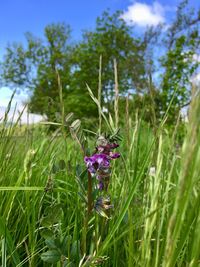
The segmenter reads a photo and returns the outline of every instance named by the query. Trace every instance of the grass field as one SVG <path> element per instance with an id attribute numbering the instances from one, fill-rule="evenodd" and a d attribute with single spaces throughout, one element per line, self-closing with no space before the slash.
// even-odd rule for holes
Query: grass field
<path id="1" fill-rule="evenodd" d="M 120 133 L 122 138 L 118 151 L 122 154 L 120 158 L 112 162 L 112 172 L 108 192 L 114 207 L 111 211 L 109 220 L 101 216 L 93 210 L 88 214 L 87 209 L 88 189 L 88 179 L 82 153 L 78 144 L 71 136 L 69 128 L 62 125 L 61 135 L 48 134 L 44 126 L 42 130 L 26 131 L 19 135 L 16 125 L 1 125 L 0 140 L 0 261 L 1 267 L 40 266 L 86 266 L 155 267 L 159 266 L 168 267 L 200 266 L 200 142 L 200 104 L 199 97 L 195 97 L 190 108 L 189 123 L 185 125 L 185 133 L 181 132 L 178 123 L 173 132 L 165 129 L 165 117 L 156 131 L 136 117 L 128 119 Z M 88 134 L 88 146 L 91 154 L 95 146 L 95 136 Z M 99 194 L 98 190 L 94 190 L 95 178 L 93 178 L 93 200 Z"/>

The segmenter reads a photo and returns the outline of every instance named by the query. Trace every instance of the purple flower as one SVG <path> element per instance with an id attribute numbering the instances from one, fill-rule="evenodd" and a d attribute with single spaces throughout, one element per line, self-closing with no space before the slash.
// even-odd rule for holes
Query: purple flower
<path id="1" fill-rule="evenodd" d="M 84 160 L 88 169 L 90 173 L 96 173 L 96 169 L 94 165 L 95 164 L 95 160 L 94 162 L 93 158 L 89 157 L 85 157 Z"/>
<path id="2" fill-rule="evenodd" d="M 96 151 L 97 153 L 89 157 L 86 156 L 84 159 L 85 162 L 88 170 L 91 174 L 96 175 L 96 177 L 98 181 L 98 186 L 99 190 L 103 190 L 107 191 L 109 183 L 110 173 L 111 175 L 110 161 L 113 159 L 119 158 L 121 154 L 117 153 L 111 151 L 119 146 L 117 143 L 113 143 L 103 142 L 106 143 L 102 145 L 102 144 L 96 147 Z"/>
<path id="3" fill-rule="evenodd" d="M 115 143 L 113 143 L 109 144 L 109 145 L 111 149 L 115 149 L 115 148 L 119 147 L 119 144 Z"/>
<path id="4" fill-rule="evenodd" d="M 98 188 L 101 192 L 104 188 L 104 184 L 101 180 L 98 184 Z"/>
<path id="5" fill-rule="evenodd" d="M 98 170 L 104 168 L 109 168 L 110 166 L 110 157 L 109 159 L 108 155 L 104 154 L 94 154 L 93 156 L 89 157 L 86 156 L 84 159 L 85 162 L 88 169 L 91 173 L 96 173 L 97 171 Z"/>
<path id="6" fill-rule="evenodd" d="M 120 153 L 116 153 L 110 152 L 110 155 L 109 156 L 113 159 L 119 158 L 120 157 Z"/>
<path id="7" fill-rule="evenodd" d="M 104 146 L 102 145 L 98 146 L 97 149 L 98 152 L 101 153 L 108 155 L 113 159 L 120 157 L 120 154 L 119 153 L 115 153 L 110 150 L 112 150 L 118 147 L 119 145 L 116 143 L 108 143 L 108 144 Z"/>

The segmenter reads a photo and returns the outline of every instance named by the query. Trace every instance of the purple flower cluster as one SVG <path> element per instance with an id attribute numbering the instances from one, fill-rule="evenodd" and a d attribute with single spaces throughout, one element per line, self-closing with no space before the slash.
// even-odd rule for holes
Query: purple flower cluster
<path id="1" fill-rule="evenodd" d="M 119 158 L 121 154 L 117 153 L 111 151 L 119 146 L 119 145 L 115 143 L 108 143 L 106 144 L 97 146 L 96 151 L 96 153 L 89 157 L 86 156 L 84 159 L 85 162 L 89 172 L 94 175 L 95 175 L 99 182 L 98 183 L 99 190 L 103 190 L 103 189 L 107 190 L 110 174 L 111 173 L 110 166 L 110 161 L 113 159 Z"/>

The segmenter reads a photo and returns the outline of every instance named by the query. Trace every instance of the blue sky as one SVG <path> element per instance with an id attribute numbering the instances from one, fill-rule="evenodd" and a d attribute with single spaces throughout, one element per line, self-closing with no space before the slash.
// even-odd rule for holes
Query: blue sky
<path id="1" fill-rule="evenodd" d="M 109 8 L 112 12 L 116 10 L 121 10 L 125 12 L 124 17 L 128 24 L 132 19 L 140 30 L 147 25 L 155 25 L 160 22 L 164 22 L 168 24 L 175 13 L 175 8 L 180 1 L 176 0 L 161 0 L 155 1 L 145 0 L 141 1 L 119 0 L 39 0 L 1 0 L 0 5 L 0 61 L 4 53 L 6 44 L 14 42 L 25 42 L 24 33 L 28 31 L 32 32 L 34 35 L 42 37 L 44 28 L 48 23 L 65 22 L 71 26 L 72 30 L 72 40 L 77 41 L 81 39 L 81 34 L 83 29 L 94 29 L 96 17 L 101 15 L 103 11 Z M 11 91 L 7 88 L 0 89 L 0 106 L 7 104 Z M 189 0 L 189 4 L 195 8 L 199 8 L 198 0 Z M 21 94 L 16 101 L 26 99 L 26 94 Z"/>
<path id="2" fill-rule="evenodd" d="M 71 25 L 72 29 L 72 35 L 73 39 L 77 40 L 81 38 L 81 31 L 84 29 L 92 29 L 95 24 L 95 20 L 97 16 L 101 15 L 104 10 L 108 8 L 112 11 L 119 10 L 127 11 L 131 6 L 135 6 L 139 4 L 150 9 L 156 4 L 160 6 L 164 14 L 162 14 L 166 21 L 173 15 L 173 11 L 179 1 L 177 0 L 142 1 L 118 0 L 39 0 L 1 0 L 0 5 L 0 56 L 2 56 L 4 48 L 8 42 L 19 41 L 24 41 L 24 34 L 27 30 L 35 34 L 35 35 L 42 36 L 44 27 L 49 23 L 63 21 Z M 190 0 L 190 5 L 196 7 L 198 6 L 198 0 Z M 155 13 L 155 10 L 151 10 L 152 13 Z M 138 16 L 142 16 L 142 14 L 138 14 Z M 144 15 L 142 19 L 146 19 Z M 158 10 L 157 13 L 162 12 Z"/>
<path id="3" fill-rule="evenodd" d="M 48 24 L 54 22 L 65 22 L 71 25 L 73 31 L 72 32 L 73 39 L 77 40 L 81 38 L 81 31 L 84 29 L 92 29 L 94 26 L 96 17 L 100 15 L 106 8 L 110 8 L 113 11 L 119 9 L 125 9 L 128 5 L 130 1 L 122 0 L 52 0 L 5 0 L 1 0 L 0 9 L 0 47 L 4 48 L 7 42 L 18 41 L 24 41 L 24 34 L 27 30 L 37 35 L 42 36 L 44 27 Z"/>

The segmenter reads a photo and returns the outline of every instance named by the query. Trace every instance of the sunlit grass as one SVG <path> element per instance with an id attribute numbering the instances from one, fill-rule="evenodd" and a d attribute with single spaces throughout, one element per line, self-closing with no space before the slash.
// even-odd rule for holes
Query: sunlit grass
<path id="1" fill-rule="evenodd" d="M 156 133 L 150 127 L 139 118 L 130 118 L 130 127 L 122 127 L 121 134 L 123 139 L 120 145 L 121 158 L 112 164 L 112 175 L 109 188 L 109 192 L 114 206 L 110 220 L 102 218 L 93 211 L 86 227 L 85 222 L 85 213 L 87 204 L 85 199 L 87 178 L 84 173 L 85 167 L 82 153 L 79 146 L 70 138 L 69 130 L 62 127 L 62 134 L 58 136 L 47 134 L 46 130 L 41 131 L 26 132 L 20 137 L 16 137 L 17 126 L 2 125 L 1 131 L 0 154 L 0 230 L 1 266 L 8 266 L 94 266 L 98 264 L 102 266 L 139 266 L 143 267 L 158 266 L 170 267 L 177 266 L 198 266 L 200 259 L 200 196 L 199 192 L 200 170 L 200 145 L 199 116 L 200 112 L 199 97 L 196 97 L 191 106 L 189 122 L 184 140 L 179 141 L 178 136 L 179 132 L 169 133 L 162 122 Z M 48 207 L 60 209 L 59 218 L 48 227 L 62 240 L 67 237 L 64 244 L 65 258 L 54 264 L 46 263 L 41 259 L 41 255 L 48 250 L 49 243 L 45 242 L 46 228 L 44 221 Z M 95 143 L 95 138 L 90 136 L 89 141 L 91 152 Z M 92 256 L 94 260 L 87 264 L 88 256 Z M 156 173 L 149 172 L 152 166 Z M 64 265 L 66 258 L 70 265 Z"/>

